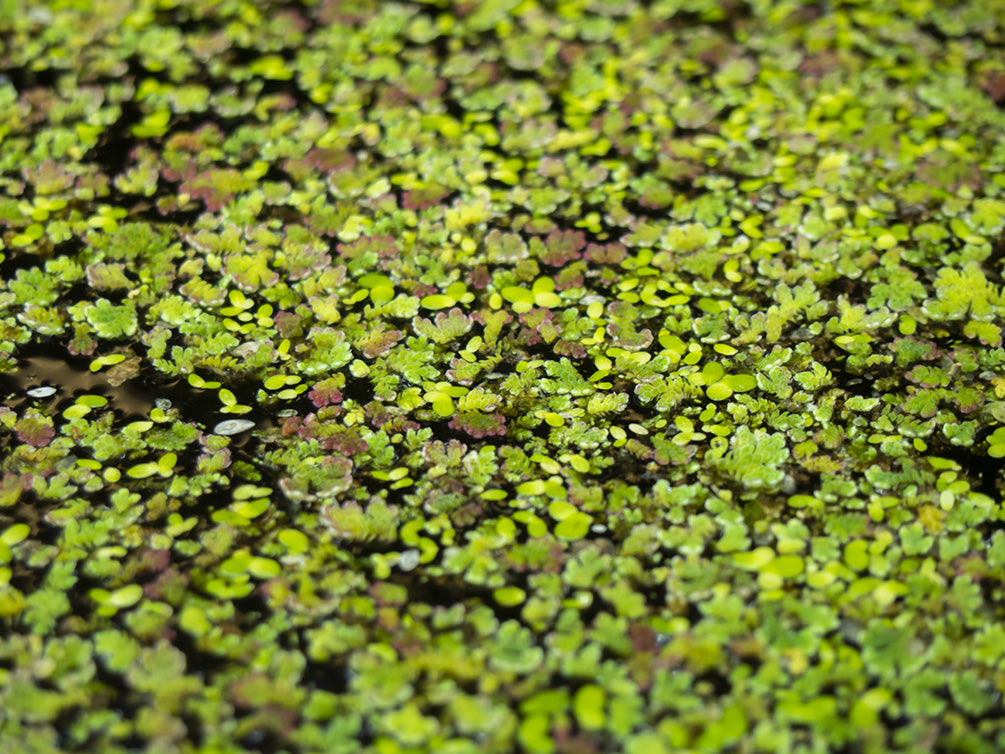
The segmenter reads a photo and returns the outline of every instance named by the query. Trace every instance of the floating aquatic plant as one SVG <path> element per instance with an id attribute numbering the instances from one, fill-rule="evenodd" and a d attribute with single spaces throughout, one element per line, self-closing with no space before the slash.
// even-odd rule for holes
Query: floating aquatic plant
<path id="1" fill-rule="evenodd" d="M 1002 345 L 1005 183 L 1001 4 L 731 2 L 211 3 L 189 0 L 150 7 L 49 3 L 0 15 L 0 263 L 0 444 L 1 750 L 441 751 L 989 751 L 1003 749 L 1001 658 L 1005 545 L 1001 522 L 1005 355 Z"/>

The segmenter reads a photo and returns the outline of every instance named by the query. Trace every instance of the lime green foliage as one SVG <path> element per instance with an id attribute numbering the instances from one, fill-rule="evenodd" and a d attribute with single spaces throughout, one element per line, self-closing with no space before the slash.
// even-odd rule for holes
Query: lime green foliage
<path id="1" fill-rule="evenodd" d="M 996 458 L 1000 458 L 1005 457 L 1005 427 L 998 427 L 988 439 L 989 445 L 989 456 Z"/>
<path id="2" fill-rule="evenodd" d="M 632 752 L 977 752 L 1005 750 L 1003 460 L 1005 456 L 1005 109 L 1005 7 L 1000 0 L 666 1 L 205 0 L 0 3 L 0 630 L 0 750 L 35 752 Z"/>
<path id="3" fill-rule="evenodd" d="M 740 426 L 730 440 L 729 449 L 718 463 L 719 468 L 746 488 L 753 489 L 778 489 L 784 477 L 784 471 L 780 468 L 787 459 L 789 454 L 785 436 L 780 433 L 767 433 L 759 431 L 751 431 L 747 426 Z"/>
<path id="4" fill-rule="evenodd" d="M 106 299 L 98 299 L 94 305 L 87 305 L 82 309 L 87 322 L 93 327 L 99 338 L 114 339 L 132 335 L 136 332 L 137 320 L 134 309 L 129 306 L 114 306 Z"/>

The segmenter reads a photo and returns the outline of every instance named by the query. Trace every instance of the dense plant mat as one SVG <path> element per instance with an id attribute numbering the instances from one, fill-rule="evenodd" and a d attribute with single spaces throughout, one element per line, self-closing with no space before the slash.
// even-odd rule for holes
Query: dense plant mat
<path id="1" fill-rule="evenodd" d="M 985 752 L 1005 750 L 1005 527 L 1001 503 L 1005 438 L 1005 138 L 1005 2 L 626 0 L 442 2 L 175 0 L 0 2 L 0 389 L 0 632 L 0 748 L 13 752 L 444 752 Z"/>

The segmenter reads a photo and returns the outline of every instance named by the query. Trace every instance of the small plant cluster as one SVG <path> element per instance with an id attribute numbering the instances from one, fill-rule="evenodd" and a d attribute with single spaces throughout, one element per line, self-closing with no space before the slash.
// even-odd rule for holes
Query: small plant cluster
<path id="1" fill-rule="evenodd" d="M 1005 4 L 1000 0 L 842 2 L 622 0 L 440 2 L 187 0 L 52 3 L 0 15 L 0 632 L 0 749 L 26 752 L 569 753 L 1005 751 L 1005 521 L 1002 472 L 1005 467 Z"/>

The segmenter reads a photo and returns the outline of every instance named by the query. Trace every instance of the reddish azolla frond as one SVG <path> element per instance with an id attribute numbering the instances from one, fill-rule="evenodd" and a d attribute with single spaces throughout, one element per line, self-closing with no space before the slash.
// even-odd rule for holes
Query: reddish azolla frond
<path id="1" fill-rule="evenodd" d="M 443 372 L 447 380 L 452 383 L 458 385 L 469 386 L 473 384 L 474 379 L 481 370 L 480 365 L 468 361 L 459 357 L 451 358 L 448 368 Z"/>
<path id="2" fill-rule="evenodd" d="M 483 290 L 491 283 L 492 279 L 491 274 L 485 265 L 477 265 L 469 274 L 467 282 L 470 287 L 479 290 Z"/>
<path id="3" fill-rule="evenodd" d="M 303 439 L 309 439 L 310 435 L 309 429 L 304 426 L 306 419 L 303 417 L 294 416 L 286 418 L 280 431 L 283 436 L 297 435 Z M 314 414 L 309 414 L 307 418 L 314 416 Z"/>
<path id="4" fill-rule="evenodd" d="M 429 208 L 441 203 L 449 194 L 449 190 L 441 186 L 428 186 L 426 187 L 418 188 L 405 191 L 402 198 L 402 204 L 405 209 L 416 211 L 421 211 Z"/>
<path id="5" fill-rule="evenodd" d="M 560 339 L 554 343 L 553 348 L 556 354 L 560 356 L 566 356 L 575 359 L 582 359 L 587 356 L 587 352 L 584 346 L 579 343 Z"/>
<path id="6" fill-rule="evenodd" d="M 464 432 L 477 440 L 487 436 L 501 436 L 506 434 L 506 419 L 501 413 L 485 414 L 475 411 L 468 411 L 459 414 L 450 420 L 448 426 L 456 431 Z"/>
<path id="7" fill-rule="evenodd" d="M 363 355 L 370 359 L 376 358 L 387 353 L 392 347 L 405 336 L 400 330 L 389 330 L 387 331 L 375 331 L 369 332 L 354 341 L 353 344 L 356 348 L 362 351 Z"/>
<path id="8" fill-rule="evenodd" d="M 296 436 L 304 440 L 317 440 L 323 449 L 336 451 L 347 458 L 369 450 L 369 444 L 359 434 L 356 428 L 342 426 L 334 420 L 343 412 L 341 406 L 328 406 L 317 413 L 310 413 L 305 417 L 290 417 L 285 420 L 281 431 L 283 436 Z"/>
<path id="9" fill-rule="evenodd" d="M 369 443 L 358 435 L 358 430 L 338 427 L 322 441 L 322 446 L 327 450 L 337 451 L 344 456 L 349 458 L 369 450 Z"/>
<path id="10" fill-rule="evenodd" d="M 528 256 L 528 246 L 521 236 L 515 233 L 503 232 L 498 229 L 491 229 L 483 240 L 489 262 L 499 264 L 514 263 Z"/>
<path id="11" fill-rule="evenodd" d="M 201 199 L 209 211 L 217 212 L 238 195 L 253 188 L 255 184 L 252 180 L 234 168 L 218 168 L 207 172 L 201 172 L 183 179 L 179 191 L 197 199 Z"/>
<path id="12" fill-rule="evenodd" d="M 165 145 L 164 156 L 169 158 L 180 153 L 200 154 L 209 155 L 213 153 L 214 149 L 222 144 L 225 136 L 221 129 L 214 123 L 210 122 L 200 127 L 193 132 L 182 131 L 175 133 L 168 137 Z M 167 169 L 164 174 L 168 180 L 179 180 L 180 176 L 177 172 Z M 169 160 L 169 164 L 181 164 L 178 160 Z M 145 152 L 152 153 L 152 151 L 144 149 Z"/>
<path id="13" fill-rule="evenodd" d="M 20 441 L 37 448 L 46 447 L 56 434 L 52 419 L 43 415 L 34 409 L 29 409 L 15 424 L 15 430 Z"/>
<path id="14" fill-rule="evenodd" d="M 554 321 L 554 311 L 538 307 L 529 312 L 519 315 L 519 319 L 524 326 L 517 335 L 516 342 L 522 345 L 532 346 L 542 341 L 552 343 L 562 333 L 562 327 Z"/>
<path id="15" fill-rule="evenodd" d="M 640 331 L 635 329 L 634 324 L 629 322 L 610 323 L 607 327 L 607 331 L 617 346 L 630 351 L 638 351 L 646 349 L 653 341 L 653 334 L 647 327 Z"/>
<path id="16" fill-rule="evenodd" d="M 889 348 L 897 353 L 898 363 L 907 364 L 920 360 L 929 361 L 935 360 L 941 356 L 941 351 L 936 343 L 913 336 L 895 339 Z"/>
<path id="17" fill-rule="evenodd" d="M 559 291 L 583 287 L 585 279 L 586 265 L 581 261 L 577 261 L 561 269 L 554 277 L 556 291 Z"/>
<path id="18" fill-rule="evenodd" d="M 88 283 L 97 290 L 105 291 L 130 288 L 133 284 L 125 274 L 125 265 L 121 263 L 98 263 L 87 266 L 86 273 Z"/>
<path id="19" fill-rule="evenodd" d="M 364 408 L 365 414 L 370 424 L 375 428 L 379 428 L 386 424 L 394 415 L 392 409 L 379 401 L 370 401 Z"/>
<path id="20" fill-rule="evenodd" d="M 625 258 L 627 254 L 627 249 L 623 244 L 616 242 L 607 244 L 598 244 L 592 243 L 587 246 L 584 256 L 586 260 L 598 264 L 620 264 Z"/>
<path id="21" fill-rule="evenodd" d="M 356 259 L 370 253 L 376 254 L 377 258 L 389 258 L 397 256 L 400 252 L 392 236 L 388 235 L 377 235 L 373 236 L 363 236 L 353 242 L 339 243 L 336 248 L 337 253 L 343 258 L 349 260 Z"/>
<path id="22" fill-rule="evenodd" d="M 85 173 L 77 176 L 75 183 L 75 189 L 78 193 L 83 194 L 89 193 L 96 197 L 105 197 L 109 194 L 112 181 L 107 174 L 97 172 L 96 166 L 88 166 Z"/>
<path id="23" fill-rule="evenodd" d="M 314 148 L 305 157 L 288 159 L 282 163 L 283 170 L 295 181 L 300 182 L 318 174 L 328 176 L 354 169 L 356 165 L 356 157 L 350 152 L 332 149 Z"/>
<path id="24" fill-rule="evenodd" d="M 653 449 L 645 445 L 636 438 L 629 438 L 624 447 L 626 451 L 638 459 L 643 460 L 649 460 L 653 458 L 654 454 Z"/>
<path id="25" fill-rule="evenodd" d="M 533 543 L 509 550 L 503 556 L 503 561 L 507 564 L 508 569 L 516 573 L 543 573 L 560 574 L 565 566 L 565 549 L 560 541 L 539 539 Z"/>
<path id="26" fill-rule="evenodd" d="M 536 251 L 539 259 L 546 264 L 557 267 L 562 266 L 569 262 L 580 258 L 583 249 L 586 245 L 586 236 L 582 231 L 560 230 L 554 230 L 545 239 L 542 246 L 540 241 L 533 239 L 530 247 Z"/>
<path id="27" fill-rule="evenodd" d="M 75 173 L 66 169 L 51 159 L 47 159 L 36 166 L 27 166 L 21 169 L 22 175 L 28 183 L 34 185 L 35 193 L 41 195 L 57 194 L 73 185 L 75 178 Z"/>
<path id="28" fill-rule="evenodd" d="M 202 453 L 198 458 L 196 464 L 196 469 L 198 473 L 204 474 L 218 472 L 229 467 L 232 460 L 231 452 L 229 448 L 218 448 Z"/>
<path id="29" fill-rule="evenodd" d="M 304 331 L 304 325 L 303 318 L 298 314 L 285 311 L 280 311 L 275 314 L 273 318 L 277 331 L 282 338 L 295 338 L 301 336 Z"/>
<path id="30" fill-rule="evenodd" d="M 657 210 L 662 209 L 671 205 L 675 195 L 673 189 L 667 184 L 661 181 L 654 180 L 646 186 L 644 191 L 640 195 L 638 200 L 640 205 L 645 208 L 653 210 Z"/>
<path id="31" fill-rule="evenodd" d="M 35 478 L 33 474 L 13 474 L 9 472 L 5 472 L 2 479 L 0 479 L 0 505 L 13 505 L 20 498 L 22 493 L 26 493 L 32 488 Z"/>
<path id="32" fill-rule="evenodd" d="M 421 299 L 426 296 L 435 294 L 440 292 L 439 288 L 434 285 L 413 280 L 406 280 L 401 283 L 400 287 L 411 295 Z"/>
<path id="33" fill-rule="evenodd" d="M 143 593 L 145 598 L 153 600 L 164 600 L 172 595 L 176 595 L 187 589 L 190 582 L 190 575 L 176 567 L 170 567 L 165 570 L 158 572 L 155 578 L 143 585 Z M 174 634 L 170 633 L 173 629 L 164 629 L 164 638 L 172 638 Z"/>
<path id="34" fill-rule="evenodd" d="M 999 105 L 1005 104 L 1005 71 L 993 71 L 985 74 L 980 83 L 982 90 L 993 100 Z"/>
<path id="35" fill-rule="evenodd" d="M 342 402 L 343 397 L 338 385 L 338 379 L 334 378 L 331 378 L 317 382 L 308 394 L 308 396 L 316 408 L 337 404 Z"/>
<path id="36" fill-rule="evenodd" d="M 331 265 L 331 255 L 326 249 L 315 243 L 311 245 L 305 244 L 284 244 L 284 256 L 280 264 L 285 272 L 285 276 L 291 281 L 300 280 L 316 272 L 320 273 Z"/>
<path id="37" fill-rule="evenodd" d="M 955 397 L 957 403 L 962 414 L 970 414 L 978 410 L 984 405 L 986 399 L 982 391 L 972 386 L 968 386 L 962 388 L 956 392 Z"/>
<path id="38" fill-rule="evenodd" d="M 67 345 L 67 350 L 71 355 L 80 356 L 89 356 L 93 354 L 97 347 L 97 341 L 93 338 L 89 327 L 83 324 L 79 324 L 75 326 L 75 332 L 74 336 Z"/>
<path id="39" fill-rule="evenodd" d="M 937 367 L 925 366 L 916 366 L 904 375 L 905 379 L 909 381 L 920 385 L 925 388 L 946 387 L 949 383 L 949 376 L 941 369 Z"/>
<path id="40" fill-rule="evenodd" d="M 349 171 L 356 167 L 357 159 L 351 152 L 343 150 L 317 147 L 309 152 L 306 158 L 306 163 L 324 173 L 330 174 L 337 172 Z"/>
<path id="41" fill-rule="evenodd" d="M 421 429 L 421 425 L 403 415 L 392 415 L 385 423 L 380 426 L 381 430 L 390 435 L 397 433 L 406 433 L 409 431 L 417 431 Z"/>

